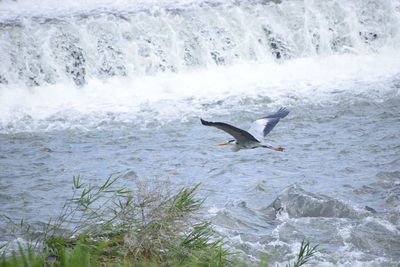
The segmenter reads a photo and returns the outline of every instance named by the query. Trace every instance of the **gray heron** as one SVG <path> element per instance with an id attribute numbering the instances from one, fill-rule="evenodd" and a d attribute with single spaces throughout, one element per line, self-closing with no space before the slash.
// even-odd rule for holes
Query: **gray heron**
<path id="1" fill-rule="evenodd" d="M 241 149 L 252 149 L 260 147 L 271 149 L 277 151 L 284 151 L 284 148 L 280 147 L 276 147 L 265 143 L 265 138 L 268 133 L 275 127 L 280 120 L 288 115 L 289 111 L 285 108 L 280 108 L 277 112 L 257 120 L 252 123 L 249 131 L 246 131 L 226 123 L 220 122 L 213 122 L 207 121 L 200 119 L 202 124 L 206 126 L 210 126 L 215 127 L 226 132 L 235 138 L 235 139 L 218 145 L 233 145 L 232 150 L 237 151 Z"/>

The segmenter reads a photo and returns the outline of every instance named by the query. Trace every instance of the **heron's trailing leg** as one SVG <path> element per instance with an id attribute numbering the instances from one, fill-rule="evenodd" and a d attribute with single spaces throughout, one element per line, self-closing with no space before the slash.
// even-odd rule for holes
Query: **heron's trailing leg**
<path id="1" fill-rule="evenodd" d="M 262 147 L 270 149 L 277 151 L 284 151 L 284 148 L 282 147 L 277 147 L 264 145 Z"/>

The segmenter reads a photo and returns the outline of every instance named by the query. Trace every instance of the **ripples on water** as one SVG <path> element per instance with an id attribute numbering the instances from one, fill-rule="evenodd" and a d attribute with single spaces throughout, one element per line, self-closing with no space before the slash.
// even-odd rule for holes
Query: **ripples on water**
<path id="1" fill-rule="evenodd" d="M 137 180 L 147 178 L 168 179 L 178 187 L 202 183 L 200 195 L 207 197 L 204 212 L 232 248 L 244 253 L 249 260 L 259 257 L 261 252 L 271 254 L 271 261 L 286 262 L 296 251 L 303 237 L 320 246 L 320 251 L 315 260 L 335 265 L 374 264 L 388 265 L 400 261 L 400 179 L 400 131 L 399 58 L 398 47 L 391 45 L 399 35 L 385 32 L 387 21 L 375 24 L 365 18 L 373 15 L 366 13 L 352 18 L 352 4 L 329 14 L 348 23 L 352 19 L 369 21 L 366 28 L 378 31 L 384 38 L 360 42 L 358 29 L 335 26 L 333 35 L 327 35 L 316 15 L 324 9 L 317 4 L 309 4 L 309 18 L 316 24 L 301 25 L 301 7 L 288 0 L 284 5 L 262 5 L 216 6 L 214 11 L 253 23 L 252 34 L 256 36 L 265 31 L 259 23 L 265 14 L 287 16 L 293 12 L 288 28 L 283 24 L 269 25 L 275 32 L 263 37 L 262 42 L 274 40 L 275 44 L 261 51 L 260 42 L 252 43 L 250 39 L 242 48 L 238 44 L 244 24 L 227 19 L 219 21 L 219 28 L 214 28 L 208 19 L 201 16 L 212 11 L 212 6 L 198 6 L 174 11 L 127 13 L 123 24 L 125 43 L 118 42 L 98 28 L 98 24 L 114 29 L 120 22 L 113 14 L 105 22 L 105 15 L 76 17 L 38 22 L 36 18 L 2 26 L 2 53 L 8 52 L 9 66 L 19 71 L 6 73 L 3 65 L 0 74 L 0 200 L 1 214 L 39 224 L 54 216 L 71 193 L 72 176 L 81 175 L 88 183 L 99 184 L 111 174 L 121 176 L 121 183 L 133 184 Z M 228 122 L 246 129 L 251 121 L 275 111 L 284 105 L 292 112 L 268 135 L 270 143 L 287 148 L 284 153 L 257 149 L 233 153 L 229 149 L 214 145 L 230 138 L 221 131 L 200 125 L 199 118 Z M 41 32 L 59 58 L 50 66 L 40 57 L 52 55 L 44 52 L 37 58 L 32 51 L 45 49 L 39 46 L 29 52 L 20 45 L 21 58 L 10 48 Z M 169 44 L 151 24 L 160 16 L 171 26 L 173 21 L 182 19 L 179 29 L 182 35 Z M 138 17 L 146 18 L 141 26 L 150 27 L 156 36 L 150 43 L 126 38 L 133 34 Z M 0 240 L 8 240 L 6 221 L 0 221 Z M 180 56 L 170 52 L 179 45 L 193 49 Z M 300 34 L 299 29 L 316 31 L 312 41 Z M 200 24 L 208 30 L 196 37 L 183 34 L 197 31 Z M 387 7 L 376 2 L 377 18 Z M 398 13 L 392 13 L 388 20 L 398 24 Z M 366 1 L 356 1 L 358 5 L 371 12 Z M 139 75 L 131 70 L 151 65 Z M 96 52 L 88 39 L 97 37 Z M 65 35 L 54 34 L 54 28 L 69 33 Z M 203 45 L 196 48 L 190 42 L 196 40 Z M 83 29 L 77 32 L 74 24 L 83 24 Z M 349 30 L 347 37 L 337 38 L 345 30 Z M 386 48 L 376 52 L 377 42 Z M 358 50 L 357 54 L 348 53 L 350 48 Z M 95 61 L 100 52 L 104 61 Z M 129 54 L 131 41 L 136 48 Z M 30 26 L 34 29 L 32 36 L 27 33 Z M 81 67 L 86 75 L 77 74 Z M 249 13 L 257 17 L 250 21 Z M 5 39 L 9 33 L 15 39 Z M 71 35 L 80 37 L 73 42 Z M 319 30 L 309 25 L 319 25 Z M 217 40 L 208 42 L 210 36 Z M 198 20 L 182 20 L 190 17 Z"/>
<path id="2" fill-rule="evenodd" d="M 270 142 L 286 147 L 285 153 L 277 153 L 259 149 L 235 153 L 214 144 L 229 138 L 221 132 L 200 126 L 197 116 L 186 121 L 174 120 L 167 124 L 141 129 L 139 125 L 132 123 L 120 123 L 97 130 L 84 131 L 74 130 L 5 134 L 1 135 L 2 148 L 0 185 L 2 189 L 0 200 L 3 213 L 14 218 L 24 218 L 32 222 L 39 221 L 52 216 L 70 194 L 72 175 L 82 175 L 89 183 L 100 183 L 111 173 L 122 176 L 122 182 L 130 184 L 137 179 L 148 177 L 167 179 L 180 186 L 202 183 L 201 195 L 207 196 L 206 208 L 209 212 L 209 217 L 231 246 L 255 257 L 262 251 L 275 254 L 273 260 L 279 261 L 304 238 L 319 244 L 323 252 L 318 258 L 324 261 L 337 261 L 344 264 L 358 260 L 352 253 L 362 254 L 362 261 L 375 260 L 386 255 L 382 260 L 398 259 L 399 253 L 399 182 L 399 115 L 398 97 L 381 101 L 359 104 L 344 99 L 340 105 L 307 105 L 294 103 L 288 106 L 291 111 L 290 116 L 281 121 L 270 135 Z M 250 116 L 237 111 L 221 117 L 238 125 L 246 125 Z M 274 108 L 260 104 L 260 108 L 253 113 L 255 117 L 270 113 Z M 369 211 L 365 206 L 371 207 L 374 212 Z"/>

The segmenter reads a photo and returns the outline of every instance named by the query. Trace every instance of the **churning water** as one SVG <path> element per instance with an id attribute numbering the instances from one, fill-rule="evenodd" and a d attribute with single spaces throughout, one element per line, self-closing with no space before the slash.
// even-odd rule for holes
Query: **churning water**
<path id="1" fill-rule="evenodd" d="M 272 255 L 270 261 L 283 265 L 296 253 L 302 238 L 319 245 L 320 251 L 314 259 L 315 264 L 333 266 L 396 266 L 400 258 L 400 0 L 340 0 L 224 1 L 69 1 L 0 1 L 0 215 L 40 224 L 57 215 L 66 197 L 70 197 L 72 176 L 79 175 L 92 184 L 100 184 L 111 174 L 120 175 L 122 182 L 129 183 L 142 178 L 168 179 L 178 186 L 202 184 L 200 194 L 207 196 L 205 211 L 219 233 L 226 237 L 227 245 L 245 255 L 249 261 L 265 253 Z M 283 105 L 292 112 L 269 134 L 269 143 L 287 148 L 284 153 L 262 149 L 234 152 L 214 144 L 231 138 L 223 132 L 200 125 L 199 118 L 228 122 L 246 129 L 251 121 L 275 111 Z M 0 242 L 9 240 L 7 221 L 0 219 Z"/>

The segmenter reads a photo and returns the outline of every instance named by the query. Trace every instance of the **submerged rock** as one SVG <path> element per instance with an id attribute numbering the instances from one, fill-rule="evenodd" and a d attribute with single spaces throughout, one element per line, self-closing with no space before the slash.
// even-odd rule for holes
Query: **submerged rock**
<path id="1" fill-rule="evenodd" d="M 270 217 L 273 212 L 275 212 L 275 216 L 281 212 L 285 212 L 289 215 L 287 216 L 296 218 L 301 217 L 325 217 L 348 218 L 357 218 L 359 214 L 355 209 L 339 200 L 320 194 L 310 193 L 295 185 L 289 187 L 266 208 L 263 211 Z"/>

